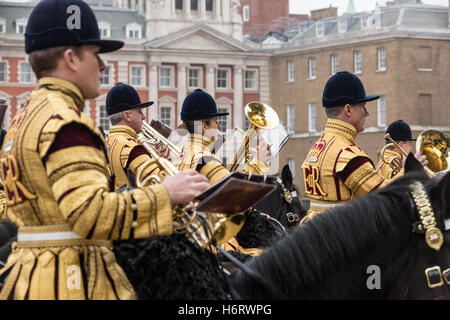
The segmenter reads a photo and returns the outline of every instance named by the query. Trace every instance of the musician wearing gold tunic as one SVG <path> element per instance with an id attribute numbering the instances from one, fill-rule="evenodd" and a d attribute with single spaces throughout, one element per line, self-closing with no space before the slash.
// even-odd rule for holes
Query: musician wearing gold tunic
<path id="1" fill-rule="evenodd" d="M 100 130 L 88 116 L 82 112 L 86 100 L 98 97 L 102 71 L 106 68 L 98 53 L 114 51 L 122 47 L 124 42 L 100 40 L 98 25 L 94 14 L 88 5 L 81 0 L 43 0 L 36 5 L 29 18 L 25 38 L 25 48 L 39 84 L 21 110 L 12 120 L 0 154 L 1 170 L 8 206 L 8 218 L 19 227 L 17 239 L 5 265 L 0 271 L 0 276 L 9 271 L 7 279 L 0 293 L 0 299 L 135 299 L 135 292 L 122 269 L 116 262 L 111 240 L 149 237 L 155 235 L 167 235 L 172 233 L 172 205 L 185 203 L 189 201 L 209 185 L 201 175 L 191 172 L 184 176 L 166 178 L 163 184 L 119 193 L 111 192 L 106 170 L 107 160 L 105 141 Z M 80 11 L 80 28 L 70 28 L 66 22 L 66 13 L 71 6 L 77 6 Z M 176 185 L 181 179 L 187 186 L 185 190 L 176 189 Z"/>
<path id="2" fill-rule="evenodd" d="M 197 89 L 186 97 L 183 104 L 181 114 L 181 119 L 183 123 L 181 127 L 189 132 L 189 138 L 181 153 L 174 163 L 180 170 L 184 170 L 193 168 L 208 179 L 212 185 L 231 173 L 224 165 L 222 162 L 211 150 L 220 130 L 220 126 L 216 117 L 228 115 L 230 113 L 218 113 L 216 104 L 212 96 L 200 89 Z M 258 255 L 263 251 L 257 248 L 244 248 L 239 245 L 236 236 L 221 246 L 226 250 L 232 250 L 243 253 L 253 255 Z M 267 173 L 270 168 L 256 157 L 254 157 L 251 162 L 244 167 L 242 172 L 260 175 Z M 270 157 L 270 151 L 261 150 L 257 151 L 264 159 Z"/>
<path id="3" fill-rule="evenodd" d="M 185 170 L 190 168 L 194 168 L 201 174 L 208 178 L 212 185 L 230 173 L 220 160 L 211 150 L 215 141 L 218 137 L 220 126 L 216 117 L 228 115 L 230 113 L 218 113 L 216 104 L 212 96 L 200 89 L 197 89 L 186 97 L 183 104 L 181 114 L 181 119 L 183 123 L 181 127 L 189 132 L 189 137 L 185 145 L 182 150 L 182 154 L 173 162 L 181 170 Z M 269 172 L 269 167 L 255 156 L 241 171 L 245 173 L 249 172 L 260 175 Z M 264 154 L 264 159 L 269 158 L 267 154 Z"/>
<path id="4" fill-rule="evenodd" d="M 138 169 L 142 165 L 151 158 L 148 152 L 139 142 L 137 138 L 138 134 L 142 131 L 142 123 L 145 118 L 142 112 L 142 108 L 151 106 L 153 101 L 142 103 L 136 90 L 132 87 L 123 83 L 118 83 L 108 92 L 106 100 L 106 108 L 109 119 L 112 125 L 108 135 L 107 142 L 109 161 L 109 167 L 115 182 L 114 185 L 116 191 L 123 185 L 130 185 L 129 176 L 135 177 Z M 142 178 L 152 175 L 157 175 L 161 178 L 165 177 L 164 173 L 155 162 L 145 167 Z M 168 157 L 168 149 L 164 147 L 156 151 L 161 155 Z"/>
<path id="5" fill-rule="evenodd" d="M 322 100 L 328 118 L 324 132 L 309 151 L 305 160 L 302 165 L 306 194 L 310 200 L 310 208 L 304 222 L 329 208 L 342 204 L 347 201 L 370 192 L 386 185 L 389 181 L 376 171 L 370 158 L 361 148 L 356 145 L 355 140 L 358 133 L 364 131 L 365 119 L 369 114 L 366 109 L 366 102 L 378 99 L 378 95 L 366 95 L 364 87 L 358 77 L 346 71 L 341 71 L 330 77 L 325 86 Z"/>
<path id="6" fill-rule="evenodd" d="M 407 154 L 412 151 L 412 142 L 417 140 L 412 138 L 412 133 L 410 127 L 407 123 L 402 120 L 396 120 L 389 125 L 386 131 L 386 134 L 389 134 L 391 139 Z M 386 148 L 384 157 L 385 163 L 381 159 L 375 168 L 386 178 L 389 179 L 398 178 L 404 174 L 404 170 L 402 169 L 398 172 L 395 171 L 392 165 L 388 165 L 393 161 L 397 161 L 400 165 L 406 159 L 402 151 L 393 146 Z M 388 140 L 386 140 L 386 144 L 392 143 Z M 418 157 L 418 154 L 415 155 Z"/>

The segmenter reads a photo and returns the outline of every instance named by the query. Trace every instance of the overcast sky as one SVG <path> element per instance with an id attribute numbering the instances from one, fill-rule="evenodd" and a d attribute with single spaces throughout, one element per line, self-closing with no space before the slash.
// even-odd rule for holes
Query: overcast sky
<path id="1" fill-rule="evenodd" d="M 295 14 L 309 14 L 311 10 L 320 9 L 325 8 L 330 6 L 338 8 L 338 15 L 345 13 L 349 0 L 289 0 L 290 8 L 290 13 Z M 377 2 L 380 6 L 384 6 L 387 0 L 353 0 L 354 5 L 356 12 L 366 11 L 374 9 Z M 422 0 L 422 3 L 426 4 L 448 6 L 449 3 L 448 0 Z"/>

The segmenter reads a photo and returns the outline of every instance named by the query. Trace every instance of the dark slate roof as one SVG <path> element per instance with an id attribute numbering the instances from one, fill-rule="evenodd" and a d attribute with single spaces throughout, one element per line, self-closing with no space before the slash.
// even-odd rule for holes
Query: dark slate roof
<path id="1" fill-rule="evenodd" d="M 126 25 L 132 23 L 137 23 L 142 25 L 142 37 L 145 38 L 146 30 L 146 20 L 144 16 L 139 14 L 135 10 L 113 8 L 107 4 L 112 2 L 110 0 L 88 0 L 97 18 L 97 22 L 104 21 L 111 25 L 111 38 L 126 38 L 125 29 Z M 4 2 L 0 1 L 0 18 L 6 19 L 6 33 L 16 33 L 15 24 L 15 20 L 22 18 L 28 18 L 28 17 L 37 1 L 33 0 L 33 1 L 23 3 L 13 2 Z"/>
<path id="2" fill-rule="evenodd" d="M 439 6 L 419 4 L 404 4 L 404 5 L 380 7 L 375 10 L 356 13 L 347 13 L 341 16 L 323 19 L 309 23 L 301 32 L 298 27 L 294 36 L 291 28 L 289 36 L 284 29 L 276 30 L 265 36 L 263 39 L 277 34 L 277 40 L 287 39 L 283 46 L 295 46 L 320 42 L 327 42 L 350 39 L 368 34 L 393 32 L 399 29 L 405 30 L 414 28 L 414 32 L 449 34 L 449 19 L 448 21 L 449 9 L 445 6 Z M 341 20 L 347 20 L 347 31 L 341 34 L 338 29 L 338 22 Z M 324 30 L 324 36 L 317 36 L 316 32 L 318 24 L 323 24 Z"/>

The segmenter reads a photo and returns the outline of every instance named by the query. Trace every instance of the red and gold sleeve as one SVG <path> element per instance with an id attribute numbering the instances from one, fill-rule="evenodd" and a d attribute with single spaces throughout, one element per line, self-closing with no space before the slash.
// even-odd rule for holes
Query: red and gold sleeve
<path id="1" fill-rule="evenodd" d="M 152 159 L 150 155 L 143 146 L 137 146 L 130 152 L 129 156 L 128 161 L 124 170 L 129 169 L 136 176 L 139 167 L 148 161 Z M 146 178 L 147 176 L 154 175 L 158 175 L 162 180 L 166 176 L 166 172 L 160 168 L 156 162 L 154 162 L 150 165 L 146 165 L 146 166 L 142 173 L 142 178 Z"/>
<path id="2" fill-rule="evenodd" d="M 87 129 L 74 131 L 62 129 L 56 136 L 54 145 L 49 153 L 44 159 L 47 173 L 53 193 L 62 214 L 72 227 L 74 232 L 83 237 L 95 239 L 126 239 L 131 237 L 142 238 L 157 235 L 167 235 L 172 233 L 172 207 L 167 191 L 163 185 L 159 185 L 118 193 L 109 191 L 109 184 L 106 169 L 106 158 L 104 152 L 99 147 L 89 143 L 91 132 Z M 69 141 L 68 134 L 84 137 L 87 142 L 81 141 L 61 144 L 61 141 Z"/>
<path id="3" fill-rule="evenodd" d="M 381 175 L 380 172 L 375 169 L 369 157 L 356 146 L 352 146 L 342 150 L 337 160 L 335 169 L 336 175 L 352 192 L 356 196 L 361 196 L 379 188 L 383 187 L 389 183 L 390 181 Z"/>

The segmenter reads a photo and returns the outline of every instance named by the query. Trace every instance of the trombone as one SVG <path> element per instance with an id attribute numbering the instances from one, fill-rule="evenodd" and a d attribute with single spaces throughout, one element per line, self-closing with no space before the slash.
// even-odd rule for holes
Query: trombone
<path id="1" fill-rule="evenodd" d="M 167 148 L 178 156 L 182 151 L 181 149 L 174 144 L 168 139 L 166 138 L 149 124 L 147 122 L 143 121 L 142 126 L 142 133 L 147 142 L 148 143 L 154 147 L 157 145 L 163 145 L 167 147 Z"/>
<path id="2" fill-rule="evenodd" d="M 268 105 L 261 102 L 254 101 L 247 104 L 244 109 L 245 115 L 250 122 L 250 126 L 245 135 L 244 140 L 241 145 L 227 169 L 232 172 L 237 170 L 240 162 L 245 157 L 246 164 L 248 163 L 249 155 L 249 144 L 251 140 L 255 135 L 259 129 L 271 129 L 275 127 L 279 124 L 279 119 L 277 113 Z"/>
<path id="3" fill-rule="evenodd" d="M 389 133 L 388 132 L 385 136 L 386 141 L 387 140 L 391 142 L 387 144 L 382 148 L 381 153 L 381 161 L 386 164 L 390 166 L 393 171 L 392 176 L 394 176 L 400 172 L 402 168 L 402 161 L 401 163 L 402 158 L 397 156 L 394 156 L 391 160 L 387 160 L 385 156 L 385 154 L 386 150 L 393 147 L 399 151 L 404 157 L 407 157 L 407 154 L 405 150 L 392 139 Z"/>

